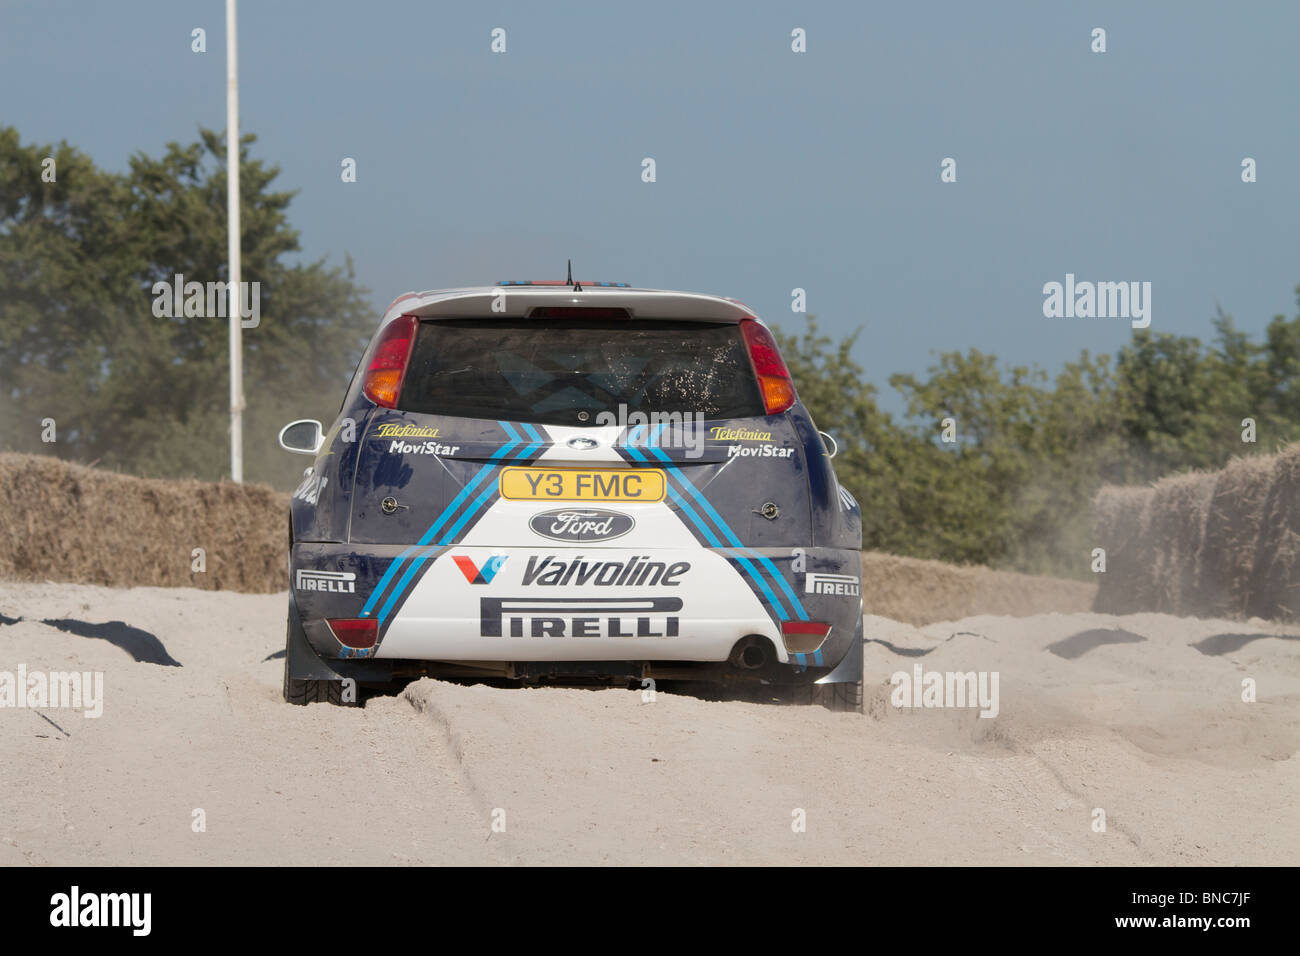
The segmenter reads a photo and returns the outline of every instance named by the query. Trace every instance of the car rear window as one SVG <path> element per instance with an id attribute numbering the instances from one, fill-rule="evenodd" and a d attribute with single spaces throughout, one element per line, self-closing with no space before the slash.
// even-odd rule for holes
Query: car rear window
<path id="1" fill-rule="evenodd" d="M 398 404 L 411 412 L 570 425 L 594 425 L 599 411 L 617 413 L 621 404 L 628 412 L 702 414 L 705 419 L 761 416 L 764 410 L 739 328 L 736 324 L 657 320 L 564 318 L 514 319 L 460 319 L 421 322 Z"/>

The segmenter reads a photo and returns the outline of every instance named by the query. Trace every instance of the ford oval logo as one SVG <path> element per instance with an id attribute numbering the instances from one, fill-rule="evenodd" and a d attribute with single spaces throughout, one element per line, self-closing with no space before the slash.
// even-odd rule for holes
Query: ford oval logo
<path id="1" fill-rule="evenodd" d="M 540 513 L 530 519 L 529 526 L 534 533 L 555 541 L 568 542 L 589 542 L 610 540 L 625 535 L 635 527 L 635 520 L 630 516 L 609 510 L 581 508 L 565 508 Z"/>
<path id="2" fill-rule="evenodd" d="M 576 436 L 567 440 L 566 444 L 571 448 L 583 450 L 588 450 L 597 447 L 599 443 L 594 439 L 582 436 Z"/>

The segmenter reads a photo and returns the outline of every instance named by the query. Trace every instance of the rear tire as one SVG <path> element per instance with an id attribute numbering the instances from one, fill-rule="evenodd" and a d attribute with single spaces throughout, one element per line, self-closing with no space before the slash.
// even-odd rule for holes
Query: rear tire
<path id="1" fill-rule="evenodd" d="M 298 680 L 286 678 L 283 695 L 286 702 L 295 705 L 306 705 L 312 703 L 327 703 L 339 706 L 347 706 L 342 699 L 342 682 L 327 680 Z"/>
<path id="2" fill-rule="evenodd" d="M 311 703 L 326 703 L 338 706 L 350 706 L 343 701 L 343 682 L 334 680 L 302 679 L 294 679 L 289 676 L 289 652 L 286 650 L 282 692 L 284 700 L 290 704 L 304 706 Z"/>

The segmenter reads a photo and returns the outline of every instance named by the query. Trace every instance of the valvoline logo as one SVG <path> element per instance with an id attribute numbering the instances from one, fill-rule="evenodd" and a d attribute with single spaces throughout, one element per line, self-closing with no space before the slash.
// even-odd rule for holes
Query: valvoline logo
<path id="1" fill-rule="evenodd" d="M 482 585 L 490 583 L 505 562 L 507 556 L 492 556 L 485 562 L 481 568 L 477 567 L 470 557 L 462 555 L 453 555 L 453 560 L 469 583 L 473 584 Z"/>

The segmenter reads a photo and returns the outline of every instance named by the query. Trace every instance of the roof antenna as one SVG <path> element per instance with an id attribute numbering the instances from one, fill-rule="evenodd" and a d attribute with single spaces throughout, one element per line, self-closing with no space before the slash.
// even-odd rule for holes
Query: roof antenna
<path id="1" fill-rule="evenodd" d="M 571 259 L 568 259 L 568 272 L 566 281 L 567 285 L 572 286 L 573 284 L 572 274 Z"/>

